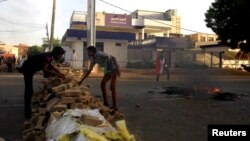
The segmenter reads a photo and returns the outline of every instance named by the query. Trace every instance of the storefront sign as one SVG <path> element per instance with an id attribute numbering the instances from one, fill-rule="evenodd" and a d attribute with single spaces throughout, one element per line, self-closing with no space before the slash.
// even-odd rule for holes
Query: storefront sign
<path id="1" fill-rule="evenodd" d="M 122 27 L 131 27 L 132 23 L 131 24 L 132 20 L 132 19 L 130 15 L 122 14 L 110 14 L 106 13 L 105 16 L 105 26 Z"/>

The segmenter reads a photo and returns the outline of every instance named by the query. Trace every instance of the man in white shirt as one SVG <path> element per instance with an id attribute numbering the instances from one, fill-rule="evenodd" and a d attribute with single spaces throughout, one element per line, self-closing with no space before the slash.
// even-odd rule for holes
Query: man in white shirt
<path id="1" fill-rule="evenodd" d="M 77 52 L 76 54 L 75 50 L 72 51 L 71 60 L 71 66 L 73 69 L 76 65 L 77 59 Z"/>

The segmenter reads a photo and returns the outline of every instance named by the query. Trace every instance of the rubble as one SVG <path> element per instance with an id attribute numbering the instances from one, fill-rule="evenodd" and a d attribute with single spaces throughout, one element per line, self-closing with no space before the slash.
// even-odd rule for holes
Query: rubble
<path id="1" fill-rule="evenodd" d="M 78 85 L 77 81 L 84 72 L 80 70 L 74 70 L 67 68 L 61 68 L 62 71 L 67 77 L 66 81 L 56 77 L 51 77 L 44 81 L 42 81 L 42 85 L 39 92 L 33 94 L 32 102 L 33 112 L 32 122 L 29 128 L 24 129 L 22 133 L 24 141 L 47 141 L 51 140 L 62 141 L 83 141 L 87 140 L 89 141 L 98 139 L 101 141 L 108 140 L 106 141 L 111 141 L 115 140 L 120 141 L 131 141 L 135 140 L 133 136 L 134 135 L 130 135 L 125 126 L 125 122 L 122 114 L 118 111 L 114 111 L 108 107 L 104 106 L 101 101 L 97 98 L 91 93 L 89 84 L 84 84 Z M 111 125 L 115 123 L 120 120 L 123 120 L 122 125 L 118 124 L 117 128 L 115 128 Z"/>

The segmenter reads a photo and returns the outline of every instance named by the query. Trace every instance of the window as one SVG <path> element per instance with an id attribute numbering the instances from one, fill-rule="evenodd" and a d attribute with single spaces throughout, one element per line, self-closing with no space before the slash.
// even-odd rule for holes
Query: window
<path id="1" fill-rule="evenodd" d="M 200 41 L 204 42 L 205 40 L 206 42 L 206 38 L 202 36 L 200 37 Z"/>
<path id="2" fill-rule="evenodd" d="M 209 36 L 208 41 L 214 41 L 214 37 L 210 37 Z"/>
<path id="3" fill-rule="evenodd" d="M 120 43 L 115 43 L 115 45 L 119 47 L 123 45 Z"/>

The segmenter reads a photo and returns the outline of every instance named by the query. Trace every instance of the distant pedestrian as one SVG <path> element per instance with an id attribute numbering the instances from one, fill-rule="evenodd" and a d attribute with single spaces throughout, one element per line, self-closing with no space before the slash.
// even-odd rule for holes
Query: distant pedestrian
<path id="1" fill-rule="evenodd" d="M 15 56 L 11 59 L 13 59 L 12 66 L 12 72 L 14 72 L 16 68 L 16 63 L 17 61 Z"/>
<path id="2" fill-rule="evenodd" d="M 164 74 L 164 70 L 167 74 L 167 79 L 168 81 L 170 77 L 169 72 L 168 65 L 167 65 L 165 56 L 164 52 L 160 52 L 157 56 L 156 61 L 156 72 L 157 76 L 156 77 L 156 81 L 159 81 L 160 75 Z"/>
<path id="3" fill-rule="evenodd" d="M 14 60 L 12 56 L 8 56 L 6 60 L 7 70 L 7 72 L 13 72 L 13 62 Z"/>
<path id="4" fill-rule="evenodd" d="M 76 54 L 75 50 L 72 51 L 71 60 L 71 67 L 74 68 L 76 67 L 77 59 L 77 52 Z"/>

